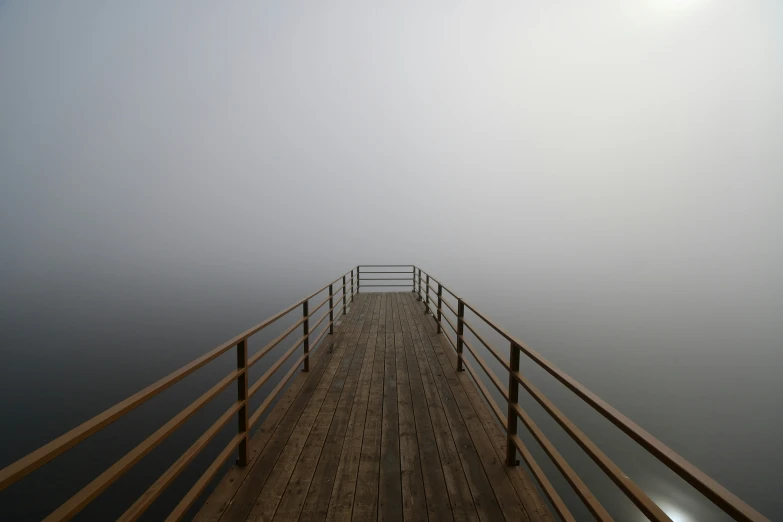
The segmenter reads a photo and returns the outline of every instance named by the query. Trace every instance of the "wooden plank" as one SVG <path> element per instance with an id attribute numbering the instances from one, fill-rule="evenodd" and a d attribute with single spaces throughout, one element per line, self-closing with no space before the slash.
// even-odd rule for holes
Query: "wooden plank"
<path id="1" fill-rule="evenodd" d="M 273 517 L 297 465 L 301 458 L 302 469 L 314 467 L 340 396 L 351 366 L 357 343 L 352 335 L 349 339 L 341 364 L 325 395 L 321 401 L 315 401 L 315 395 L 303 412 L 274 465 L 254 504 L 248 517 L 249 520 L 271 520 Z M 361 326 L 355 322 L 354 333 Z M 361 315 L 361 307 L 357 307 L 357 315 Z"/>
<path id="2" fill-rule="evenodd" d="M 548 507 L 536 488 L 534 480 L 522 466 L 503 466 L 530 519 L 534 522 L 550 522 L 554 519 Z M 472 379 L 467 372 L 459 372 L 458 378 L 472 404 L 478 418 L 481 423 L 498 459 L 505 459 L 506 434 L 494 416 L 477 390 Z M 445 340 L 440 341 L 452 367 L 456 367 L 456 356 L 449 346 L 444 345 Z M 434 334 L 435 330 L 434 320 L 430 319 L 429 331 Z"/>
<path id="3" fill-rule="evenodd" d="M 332 355 L 313 365 L 311 376 L 322 373 L 318 384 L 304 384 L 286 408 L 297 418 L 288 421 L 289 414 L 281 413 L 269 433 L 265 449 L 258 452 L 251 443 L 251 465 L 260 466 L 262 455 L 270 470 L 246 472 L 243 484 L 256 473 L 256 496 L 243 517 L 223 516 L 223 520 L 273 520 L 285 521 L 392 520 L 517 520 L 552 521 L 551 515 L 523 468 L 504 466 L 505 436 L 467 374 L 455 372 L 452 348 L 441 345 L 445 340 L 434 333 L 434 320 L 424 315 L 412 292 L 393 293 L 368 293 L 357 296 L 356 313 L 350 314 L 337 332 L 340 340 Z M 308 431 L 298 435 L 300 425 Z M 307 388 L 310 397 L 301 399 Z"/>
<path id="4" fill-rule="evenodd" d="M 505 519 L 505 517 L 491 484 L 482 465 L 480 456 L 475 446 L 454 395 L 454 391 L 450 382 L 451 374 L 455 373 L 453 368 L 446 369 L 446 374 L 440 363 L 436 352 L 439 341 L 438 336 L 425 336 L 425 353 L 437 385 L 438 392 L 450 426 L 474 501 L 480 519 L 489 522 Z M 527 520 L 523 512 L 518 520 Z M 427 350 L 427 342 L 431 346 Z"/>
<path id="5" fill-rule="evenodd" d="M 386 305 L 386 312 L 385 317 L 382 317 L 385 323 L 384 333 L 392 332 L 393 334 L 394 330 L 393 321 L 392 317 L 391 308 L 389 304 L 389 299 L 388 294 L 383 294 L 383 298 Z"/>
<path id="6" fill-rule="evenodd" d="M 403 341 L 405 349 L 406 370 L 409 375 L 410 388 L 419 452 L 424 489 L 426 500 L 428 518 L 430 522 L 450 522 L 454 519 L 445 480 L 440 457 L 427 403 L 420 370 L 414 350 L 415 337 L 410 334 L 415 326 L 411 326 L 411 314 L 421 311 L 415 306 L 410 306 L 409 302 L 403 302 L 402 320 L 409 325 L 409 332 L 403 332 Z"/>
<path id="7" fill-rule="evenodd" d="M 376 294 L 370 294 L 370 303 L 366 311 L 367 317 L 363 319 L 362 328 L 362 333 L 369 333 L 372 325 L 372 318 L 374 311 L 375 304 L 379 296 Z"/>
<path id="8" fill-rule="evenodd" d="M 391 294 L 390 298 L 392 310 L 393 332 L 396 333 L 402 331 L 398 308 L 397 304 L 399 293 L 395 293 Z"/>
<path id="9" fill-rule="evenodd" d="M 409 300 L 405 297 L 400 297 L 399 302 L 399 314 L 401 326 L 401 332 L 409 334 L 411 327 L 406 314 L 406 310 L 409 305 Z M 410 295 L 411 297 L 416 294 L 411 293 Z"/>
<path id="10" fill-rule="evenodd" d="M 337 331 L 334 336 L 327 336 L 323 342 L 325 344 L 317 350 L 311 359 L 313 370 L 307 373 L 301 373 L 296 377 L 291 385 L 271 411 L 254 436 L 250 439 L 250 458 L 248 466 L 243 468 L 236 466 L 231 467 L 218 484 L 214 491 L 210 494 L 205 503 L 194 518 L 194 522 L 217 522 L 249 474 L 272 434 L 281 423 L 284 417 L 290 410 L 292 416 L 303 409 L 332 359 L 335 352 L 325 349 L 329 343 L 338 343 L 344 335 L 345 331 Z"/>
<path id="11" fill-rule="evenodd" d="M 479 520 L 477 511 L 457 449 L 437 388 L 436 382 L 425 352 L 431 349 L 429 342 L 425 343 L 428 338 L 427 332 L 421 329 L 424 313 L 413 310 L 410 316 L 411 324 L 415 325 L 411 332 L 414 346 L 414 352 L 419 368 L 425 398 L 428 408 L 435 438 L 440 456 L 442 469 L 454 520 L 458 522 L 468 521 L 473 522 Z"/>
<path id="12" fill-rule="evenodd" d="M 319 406 L 329 387 L 344 357 L 348 343 L 348 335 L 356 323 L 352 320 L 356 317 L 355 311 L 346 316 L 346 321 L 340 332 L 341 336 L 334 349 L 334 353 L 317 384 L 309 395 L 302 394 L 297 398 L 295 406 L 282 419 L 279 425 L 273 427 L 273 432 L 254 464 L 250 472 L 222 513 L 220 520 L 229 521 L 246 519 L 253 507 L 277 460 L 301 417 L 308 408 L 312 409 L 315 405 Z"/>
<path id="13" fill-rule="evenodd" d="M 455 370 L 456 364 L 452 364 L 446 356 L 440 335 L 432 338 L 439 341 L 434 347 L 437 358 L 441 365 L 453 395 L 457 408 L 468 431 L 492 489 L 503 513 L 507 520 L 523 520 L 529 518 L 504 469 L 505 465 L 502 459 L 498 457 L 487 437 L 483 424 L 478 418 L 471 402 L 468 398 Z"/>
<path id="14" fill-rule="evenodd" d="M 352 512 L 352 521 L 361 522 L 377 519 L 381 432 L 382 426 L 383 392 L 383 385 L 385 378 L 385 333 L 381 332 L 385 329 L 386 299 L 379 296 L 378 331 L 376 338 L 376 351 L 365 423 L 362 444 L 359 467 L 357 476 L 355 496 Z"/>
<path id="15" fill-rule="evenodd" d="M 378 312 L 380 305 L 380 297 L 376 294 L 372 296 L 373 302 L 371 314 L 371 330 L 366 336 L 366 343 L 365 358 L 352 408 L 344 443 L 338 466 L 326 516 L 328 522 L 336 522 L 346 521 L 351 519 L 360 460 L 371 385 L 374 367 L 383 362 L 376 359 L 377 326 Z M 312 520 L 317 519 L 313 515 Z"/>
<path id="16" fill-rule="evenodd" d="M 366 354 L 368 343 L 369 332 L 365 330 L 371 323 L 373 299 L 368 297 L 369 305 L 362 315 L 362 328 L 357 335 L 357 348 L 351 368 L 336 409 L 311 482 L 305 496 L 300 500 L 301 514 L 297 510 L 296 516 L 280 517 L 276 515 L 275 520 L 290 521 L 296 520 L 307 521 L 323 521 L 327 513 L 339 464 L 342 451 L 346 438 L 349 420 L 359 384 L 360 378 L 368 362 Z"/>
<path id="17" fill-rule="evenodd" d="M 321 466 L 321 459 L 326 449 L 328 437 L 332 433 L 336 422 L 339 426 L 341 412 L 345 410 L 345 405 L 341 410 L 341 405 L 345 400 L 346 394 L 350 395 L 351 403 L 354 388 L 358 380 L 359 367 L 362 363 L 363 355 L 360 341 L 361 335 L 361 324 L 351 332 L 350 344 L 355 351 L 345 379 L 339 393 L 339 398 L 335 409 L 328 395 L 323 404 L 295 466 L 279 504 L 274 514 L 274 520 L 288 521 L 298 519 L 308 495 L 308 489 L 313 485 L 317 485 L 321 482 L 317 474 L 318 470 Z M 363 307 L 359 313 L 358 321 L 361 323 L 366 316 L 366 311 Z"/>
<path id="18" fill-rule="evenodd" d="M 376 295 L 375 304 L 373 310 L 371 322 L 370 332 L 378 334 L 377 333 L 379 330 L 380 316 L 380 312 L 382 304 L 381 300 L 379 295 Z"/>
<path id="19" fill-rule="evenodd" d="M 394 346 L 397 388 L 397 400 L 399 435 L 399 443 L 403 515 L 405 521 L 428 521 L 424 487 L 413 408 L 410 383 L 407 363 L 405 357 L 405 348 L 403 335 L 410 336 L 401 332 L 394 332 Z M 402 315 L 400 294 L 394 294 L 394 310 L 402 329 L 403 324 L 407 327 L 407 321 L 403 320 Z"/>
<path id="20" fill-rule="evenodd" d="M 298 520 L 306 501 L 311 499 L 309 488 L 318 488 L 324 478 L 318 475 L 323 473 L 322 462 L 325 454 L 329 451 L 330 441 L 334 442 L 334 431 L 347 422 L 347 417 L 358 377 L 359 369 L 363 362 L 363 348 L 367 343 L 362 344 L 360 327 L 357 327 L 352 334 L 351 344 L 355 346 L 355 352 L 342 387 L 335 407 L 327 400 L 322 407 L 311 432 L 295 466 L 273 520 Z M 342 444 L 343 433 L 338 443 Z M 346 417 L 342 422 L 340 417 Z"/>
<path id="21" fill-rule="evenodd" d="M 524 467 L 520 466 L 509 467 L 504 466 L 525 508 L 532 520 L 551 521 L 553 517 L 547 505 L 536 487 L 535 482 Z M 506 436 L 505 432 L 487 406 L 483 398 L 478 392 L 470 376 L 466 372 L 458 374 L 459 378 L 484 426 L 491 442 L 499 458 L 505 458 Z M 444 345 L 445 339 L 441 339 L 440 342 L 453 366 L 456 366 L 456 356 L 450 346 Z M 429 316 L 425 321 L 425 329 L 430 335 L 434 335 L 436 331 L 435 319 Z"/>
<path id="22" fill-rule="evenodd" d="M 398 419 L 396 369 L 394 350 L 394 314 L 391 294 L 384 294 L 387 302 L 387 325 L 390 329 L 385 333 L 384 376 L 381 452 L 378 498 L 378 522 L 394 522 L 403 520 L 402 507 L 402 498 L 400 474 L 399 431 Z"/>

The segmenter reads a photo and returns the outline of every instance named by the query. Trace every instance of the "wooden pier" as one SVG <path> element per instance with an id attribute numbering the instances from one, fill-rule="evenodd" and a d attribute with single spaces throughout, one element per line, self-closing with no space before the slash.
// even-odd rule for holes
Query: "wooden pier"
<path id="1" fill-rule="evenodd" d="M 435 322 L 412 292 L 358 294 L 354 309 L 336 331 L 330 349 L 323 350 L 309 372 L 300 374 L 251 441 L 252 454 L 248 467 L 231 469 L 196 517 L 197 521 L 239 520 L 310 521 L 384 520 L 449 521 L 473 520 L 496 521 L 553 520 L 523 468 L 505 466 L 506 436 L 495 420 L 467 374 L 455 372 L 456 361 L 442 334 L 437 334 Z"/>
<path id="2" fill-rule="evenodd" d="M 523 426 L 596 521 L 611 522 L 615 520 L 518 400 L 520 392 L 528 394 L 650 521 L 672 522 L 670 516 L 532 382 L 521 364 L 536 365 L 681 479 L 683 488 L 691 487 L 736 521 L 769 522 L 765 517 L 492 320 L 429 273 L 414 265 L 360 265 L 304 298 L 213 349 L 22 458 L 0 469 L 0 490 L 5 489 L 229 351 L 236 352 L 236 367 L 44 518 L 46 522 L 70 520 L 229 386 L 236 386 L 236 399 L 159 477 L 150 477 L 150 486 L 117 519 L 123 522 L 137 521 L 223 429 L 233 420 L 232 437 L 188 490 L 166 517 L 167 522 L 190 518 L 203 522 L 295 520 L 312 521 L 550 521 L 577 522 L 573 513 L 517 432 Z M 284 317 L 294 323 L 251 355 L 248 340 Z M 251 383 L 255 365 L 279 346 L 295 341 Z M 274 385 L 254 412 L 249 411 L 250 400 L 268 385 Z M 484 359 L 491 357 L 504 369 L 500 378 Z M 217 475 L 234 455 L 237 463 L 222 478 Z M 500 349 L 484 337 L 493 331 L 502 340 Z M 216 479 L 220 479 L 196 514 L 196 507 Z M 406 290 L 388 293 L 365 292 L 380 287 Z"/>

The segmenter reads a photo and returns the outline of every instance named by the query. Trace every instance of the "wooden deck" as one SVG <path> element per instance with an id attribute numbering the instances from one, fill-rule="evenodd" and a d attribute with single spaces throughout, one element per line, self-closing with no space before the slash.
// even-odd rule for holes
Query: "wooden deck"
<path id="1" fill-rule="evenodd" d="M 435 333 L 435 324 L 414 293 L 359 293 L 351 310 L 333 336 L 327 336 L 312 358 L 310 372 L 299 374 L 250 442 L 250 464 L 244 468 L 232 467 L 194 519 L 198 521 L 370 520 L 461 521 L 548 521 L 553 520 L 524 469 L 504 465 L 506 437 L 466 373 L 455 371 L 456 357 L 444 337 Z"/>

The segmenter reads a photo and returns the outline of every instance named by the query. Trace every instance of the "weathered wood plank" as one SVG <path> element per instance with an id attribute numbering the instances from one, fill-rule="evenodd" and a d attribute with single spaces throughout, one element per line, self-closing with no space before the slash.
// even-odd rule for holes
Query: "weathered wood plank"
<path id="1" fill-rule="evenodd" d="M 367 334 L 365 356 L 346 434 L 326 515 L 326 520 L 330 522 L 338 522 L 350 520 L 352 513 L 364 432 L 374 365 L 380 363 L 376 358 L 376 350 L 377 334 L 371 331 Z M 380 305 L 380 298 L 374 294 L 371 315 L 372 326 L 377 330 L 377 315 Z"/>
<path id="2" fill-rule="evenodd" d="M 473 443 L 467 426 L 461 414 L 449 381 L 451 375 L 445 374 L 434 349 L 439 345 L 438 335 L 433 335 L 424 342 L 430 342 L 430 348 L 424 351 L 436 382 L 441 401 L 458 450 L 459 455 L 480 519 L 486 522 L 492 522 L 505 519 L 503 512 L 488 478 L 483 468 L 480 457 Z M 448 373 L 454 373 L 454 369 L 448 369 Z"/>
<path id="3" fill-rule="evenodd" d="M 399 314 L 401 325 L 401 332 L 409 334 L 411 330 L 411 326 L 409 322 L 406 314 L 406 310 L 409 305 L 409 301 L 406 296 L 404 296 L 399 298 Z M 411 293 L 410 295 L 412 296 L 415 294 Z"/>
<path id="4" fill-rule="evenodd" d="M 403 515 L 405 521 L 428 521 L 427 508 L 416 430 L 408 369 L 405 357 L 405 349 L 403 335 L 408 336 L 401 331 L 394 333 L 394 347 L 397 385 L 397 400 L 399 435 L 399 442 Z M 395 312 L 402 329 L 402 324 L 406 325 L 407 331 L 407 321 L 402 318 L 401 294 L 395 293 L 393 299 Z"/>
<path id="5" fill-rule="evenodd" d="M 376 336 L 376 351 L 367 410 L 365 422 L 352 516 L 352 520 L 359 522 L 376 520 L 378 512 L 378 493 L 382 420 L 381 414 L 383 407 L 383 395 L 385 375 L 385 333 L 381 332 L 385 329 L 386 299 L 380 296 L 379 301 L 378 326 L 380 331 Z"/>
<path id="6" fill-rule="evenodd" d="M 362 328 L 358 335 L 358 343 L 351 368 L 336 409 L 314 474 L 302 505 L 301 516 L 281 519 L 282 520 L 321 521 L 325 519 L 330 501 L 341 454 L 346 438 L 349 420 L 359 384 L 359 380 L 368 360 L 366 356 L 369 332 L 365 330 L 371 322 L 373 300 L 369 299 L 368 307 L 361 316 Z"/>
<path id="7" fill-rule="evenodd" d="M 511 520 L 551 522 L 551 516 L 524 468 L 504 466 L 505 436 L 468 374 L 455 372 L 455 357 L 442 335 L 435 334 L 434 320 L 425 314 L 412 292 L 360 294 L 353 309 L 336 333 L 333 353 L 323 349 L 314 357 L 312 371 L 297 378 L 259 430 L 261 445 L 251 444 L 251 464 L 243 470 L 232 470 L 220 484 L 222 497 L 210 497 L 199 521 L 319 521 L 364 520 L 449 522 Z M 239 486 L 227 481 L 232 474 Z"/>
<path id="8" fill-rule="evenodd" d="M 387 320 L 390 330 L 385 333 L 383 406 L 380 472 L 379 482 L 378 517 L 379 522 L 394 522 L 403 520 L 402 509 L 402 498 L 400 472 L 399 434 L 397 403 L 397 393 L 396 370 L 394 351 L 394 329 L 392 294 L 388 293 L 385 296 L 387 307 Z"/>
<path id="9" fill-rule="evenodd" d="M 457 377 L 472 405 L 477 417 L 482 424 L 488 439 L 495 451 L 496 457 L 500 461 L 516 492 L 529 518 L 534 522 L 550 522 L 554 519 L 542 496 L 538 493 L 533 479 L 521 465 L 512 467 L 504 465 L 506 438 L 505 432 L 489 409 L 483 398 L 479 393 L 468 372 L 458 372 Z M 448 343 L 445 339 L 441 339 L 441 346 L 448 359 L 450 367 L 456 368 L 457 360 L 456 356 Z M 429 318 L 431 331 L 434 335 L 435 329 L 434 320 Z"/>
<path id="10" fill-rule="evenodd" d="M 327 348 L 329 344 L 337 342 L 343 332 L 335 332 L 335 335 L 326 337 L 323 346 L 319 347 L 311 357 L 313 368 L 311 372 L 298 374 L 293 380 L 291 385 L 271 411 L 256 434 L 250 439 L 250 458 L 247 467 L 232 466 L 223 477 L 194 518 L 194 522 L 217 522 L 237 491 L 239 487 L 249 474 L 256 460 L 265 446 L 275 429 L 281 422 L 286 413 L 296 411 L 295 400 L 304 405 L 320 379 L 333 354 Z"/>
<path id="11" fill-rule="evenodd" d="M 224 512 L 220 520 L 226 521 L 245 520 L 250 513 L 272 470 L 295 427 L 306 410 L 319 407 L 338 369 L 342 363 L 348 344 L 348 337 L 355 324 L 352 320 L 355 316 L 355 311 L 346 316 L 346 323 L 342 326 L 345 330 L 334 349 L 334 353 L 320 380 L 311 394 L 304 398 L 303 404 L 298 404 L 299 408 L 284 416 L 283 420 L 277 428 L 257 459 L 251 471 Z"/>
<path id="12" fill-rule="evenodd" d="M 534 522 L 550 522 L 554 519 L 543 498 L 536 488 L 534 480 L 523 466 L 515 466 L 511 467 L 503 465 L 504 469 L 516 491 L 529 518 Z M 468 372 L 459 372 L 457 376 L 473 406 L 475 411 L 479 418 L 501 464 L 506 454 L 506 434 L 478 391 Z M 452 368 L 456 368 L 457 362 L 457 357 L 447 340 L 440 338 L 440 342 Z M 436 335 L 435 320 L 431 315 L 424 319 L 424 326 L 429 335 Z"/>
<path id="13" fill-rule="evenodd" d="M 483 467 L 492 489 L 503 513 L 507 520 L 518 520 L 528 517 L 504 469 L 505 465 L 503 461 L 495 452 L 484 429 L 484 425 L 478 418 L 471 402 L 468 398 L 464 388 L 460 382 L 458 372 L 456 372 L 456 353 L 454 357 L 454 365 L 450 362 L 445 350 L 453 351 L 450 345 L 446 348 L 442 343 L 449 343 L 440 336 L 433 336 L 438 342 L 433 344 L 437 358 L 443 369 L 444 375 L 451 389 L 455 402 L 470 436 L 473 441 L 473 445 Z"/>
<path id="14" fill-rule="evenodd" d="M 398 309 L 397 304 L 399 293 L 390 293 L 390 299 L 392 306 L 392 314 L 393 328 L 393 332 L 401 332 L 402 328 Z"/>
<path id="15" fill-rule="evenodd" d="M 327 348 L 330 341 L 329 335 L 313 357 L 313 369 L 309 372 L 300 374 L 251 439 L 250 448 L 251 452 L 249 465 L 244 468 L 232 467 L 220 482 L 197 515 L 194 520 L 198 522 L 215 522 L 219 520 L 243 520 L 251 508 L 263 483 L 256 465 L 265 453 L 264 463 L 268 463 L 271 458 L 276 457 L 276 453 L 268 448 L 270 440 L 274 434 L 290 433 L 301 413 L 324 378 L 329 378 L 331 368 L 335 368 L 341 358 L 342 350 L 334 349 L 330 352 Z M 352 330 L 347 316 L 345 323 L 331 341 L 335 346 L 344 347 L 345 337 Z"/>
<path id="16" fill-rule="evenodd" d="M 411 322 L 417 326 L 413 331 L 414 351 L 419 367 L 425 399 L 428 406 L 434 434 L 441 459 L 442 469 L 455 522 L 469 521 L 473 522 L 479 520 L 478 515 L 457 448 L 438 391 L 436 382 L 425 352 L 431 348 L 428 342 L 423 342 L 429 339 L 427 331 L 421 328 L 424 312 L 416 313 L 414 306 L 413 312 L 410 316 Z"/>
<path id="17" fill-rule="evenodd" d="M 402 318 L 410 327 L 408 332 L 403 334 L 403 342 L 405 350 L 406 369 L 409 376 L 410 390 L 416 430 L 427 511 L 429 522 L 450 522 L 454 519 L 445 480 L 440 457 L 427 403 L 420 370 L 414 350 L 415 327 L 409 315 L 418 311 L 417 307 L 411 307 L 409 302 L 403 302 Z"/>
<path id="18" fill-rule="evenodd" d="M 302 470 L 314 467 L 329 425 L 350 369 L 357 344 L 353 334 L 361 326 L 355 321 L 355 328 L 350 338 L 339 368 L 322 401 L 311 401 L 305 409 L 275 463 L 247 519 L 256 522 L 272 520 L 279 503 L 300 459 L 305 459 L 301 462 Z M 359 315 L 362 313 L 361 304 L 355 312 Z M 306 446 L 309 439 L 310 445 Z"/>
<path id="19" fill-rule="evenodd" d="M 394 326 L 392 313 L 390 303 L 389 294 L 382 294 L 384 300 L 386 304 L 386 313 L 384 318 L 385 324 L 385 328 L 384 333 L 394 333 Z"/>

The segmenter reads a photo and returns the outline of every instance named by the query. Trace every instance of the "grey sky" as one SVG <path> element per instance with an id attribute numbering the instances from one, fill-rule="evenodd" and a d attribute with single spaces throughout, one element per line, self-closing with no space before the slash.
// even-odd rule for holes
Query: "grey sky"
<path id="1" fill-rule="evenodd" d="M 316 252 L 334 269 L 363 260 L 437 262 L 442 254 L 456 255 L 467 244 L 463 264 L 500 263 L 504 254 L 553 270 L 577 257 L 585 270 L 612 269 L 629 258 L 666 269 L 710 261 L 730 272 L 737 262 L 757 277 L 779 275 L 783 150 L 783 8 L 779 1 L 625 0 L 584 2 L 413 2 L 382 6 L 366 2 L 167 2 L 97 3 L 5 2 L 0 8 L 0 192 L 4 271 L 75 270 L 90 264 L 141 273 L 184 264 L 204 269 L 228 263 L 242 273 Z"/>

